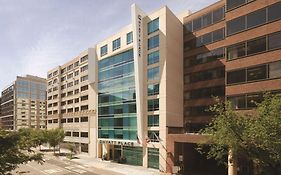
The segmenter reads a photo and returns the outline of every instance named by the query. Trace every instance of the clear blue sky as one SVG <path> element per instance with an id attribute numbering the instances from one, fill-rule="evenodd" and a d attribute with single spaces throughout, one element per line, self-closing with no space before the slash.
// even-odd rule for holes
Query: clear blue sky
<path id="1" fill-rule="evenodd" d="M 129 24 L 131 19 L 130 8 L 131 4 L 135 3 L 148 14 L 154 10 L 166 5 L 176 14 L 188 10 L 194 12 L 204 7 L 217 1 L 218 0 L 0 0 L 0 72 L 0 90 L 1 90 L 15 80 L 16 76 L 29 74 L 44 77 L 46 77 L 47 71 L 73 58 L 89 47 L 111 35 L 123 27 Z"/>

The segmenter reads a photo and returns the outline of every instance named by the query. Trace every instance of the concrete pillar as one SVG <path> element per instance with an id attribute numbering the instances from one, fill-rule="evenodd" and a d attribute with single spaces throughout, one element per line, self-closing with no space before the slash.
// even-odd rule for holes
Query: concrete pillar
<path id="1" fill-rule="evenodd" d="M 143 167 L 149 168 L 148 167 L 148 147 L 147 146 L 143 146 Z"/>
<path id="2" fill-rule="evenodd" d="M 228 159 L 228 175 L 237 175 L 237 159 L 235 155 L 234 155 L 232 150 L 229 150 Z"/>

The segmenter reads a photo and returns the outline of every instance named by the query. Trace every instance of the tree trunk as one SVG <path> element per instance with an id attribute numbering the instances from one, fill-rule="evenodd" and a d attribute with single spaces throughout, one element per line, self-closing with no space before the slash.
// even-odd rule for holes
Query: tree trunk
<path id="1" fill-rule="evenodd" d="M 230 148 L 228 156 L 228 175 L 237 175 L 237 157 L 234 155 L 232 150 Z"/>

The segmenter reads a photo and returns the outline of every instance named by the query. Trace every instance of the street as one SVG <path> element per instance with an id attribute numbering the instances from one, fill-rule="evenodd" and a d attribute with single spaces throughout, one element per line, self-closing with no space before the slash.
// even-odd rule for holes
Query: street
<path id="1" fill-rule="evenodd" d="M 48 174 L 57 175 L 75 175 L 79 174 L 88 175 L 115 175 L 118 173 L 91 167 L 88 167 L 84 165 L 83 166 L 77 163 L 75 163 L 65 159 L 63 160 L 59 158 L 53 156 L 47 155 L 45 155 L 45 163 L 41 165 L 36 162 L 30 162 L 27 164 L 21 165 L 15 170 L 11 173 L 14 175 L 22 174 L 23 175 L 50 175 Z"/>

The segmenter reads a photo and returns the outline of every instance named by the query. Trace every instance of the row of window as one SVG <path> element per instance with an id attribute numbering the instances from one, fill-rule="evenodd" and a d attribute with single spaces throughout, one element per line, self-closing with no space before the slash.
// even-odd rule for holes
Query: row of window
<path id="1" fill-rule="evenodd" d="M 186 75 L 184 78 L 185 81 L 183 82 L 186 84 L 190 83 L 194 83 L 202 81 L 212 80 L 213 79 L 224 78 L 224 71 L 225 73 L 224 66 L 223 68 L 213 69 L 200 72 L 193 73 L 189 75 Z"/>
<path id="2" fill-rule="evenodd" d="M 227 8 L 227 10 L 230 10 L 234 8 L 239 7 L 243 5 L 252 1 L 255 1 L 253 0 L 227 0 L 226 4 Z"/>
<path id="3" fill-rule="evenodd" d="M 121 38 L 118 38 L 112 41 L 112 51 L 114 51 L 120 48 L 121 46 Z M 101 57 L 107 54 L 108 52 L 108 46 L 107 44 L 103 46 L 100 49 L 100 55 Z M 127 41 L 127 45 L 133 42 L 133 34 L 134 33 L 131 32 L 127 33 L 126 37 Z"/>
<path id="4" fill-rule="evenodd" d="M 210 62 L 217 60 L 221 58 L 224 58 L 225 56 L 224 48 L 217 48 L 219 49 L 212 50 L 208 52 L 197 55 L 195 56 L 197 57 L 192 57 L 185 59 L 185 65 L 186 67 L 200 65 L 198 64 L 202 64 Z"/>
<path id="5" fill-rule="evenodd" d="M 197 37 L 196 40 L 196 47 L 200 47 L 204 45 L 210 44 L 224 39 L 225 37 L 224 32 L 224 28 L 220 29 L 219 29 L 215 31 L 205 34 L 202 36 Z M 190 49 L 195 49 L 191 47 Z"/>
<path id="6" fill-rule="evenodd" d="M 80 134 L 79 133 L 79 132 L 74 131 L 70 132 L 72 131 L 66 131 L 65 134 L 65 136 L 72 137 L 79 137 L 79 134 L 80 136 L 80 137 L 84 138 L 88 138 L 88 132 L 80 132 Z"/>
<path id="7" fill-rule="evenodd" d="M 208 116 L 212 113 L 209 110 L 209 106 L 195 106 L 193 107 L 187 107 L 186 106 L 185 111 L 184 115 L 187 117 L 194 116 Z"/>
<path id="8" fill-rule="evenodd" d="M 281 48 L 281 32 L 277 32 L 268 35 L 257 38 L 230 46 L 229 46 L 226 48 L 227 52 L 227 60 L 231 60 L 246 56 L 272 50 L 276 49 Z"/>
<path id="9" fill-rule="evenodd" d="M 70 65 L 65 68 L 62 69 L 60 73 L 63 74 L 67 72 L 68 71 L 73 70 L 71 69 L 75 68 L 79 66 L 79 61 L 75 62 L 75 63 Z M 48 78 L 54 77 L 54 76 L 58 75 L 58 70 L 57 70 L 52 73 L 48 74 Z M 81 58 L 80 59 L 80 63 L 82 63 L 88 60 L 88 55 L 85 56 Z"/>
<path id="10" fill-rule="evenodd" d="M 206 27 L 216 23 L 224 19 L 224 15 L 225 15 L 224 11 L 224 7 L 222 7 L 220 8 L 215 10 L 203 16 L 198 18 L 191 21 L 186 24 L 185 25 L 185 29 L 190 32 L 193 32 L 197 30 L 202 29 Z"/>
<path id="11" fill-rule="evenodd" d="M 225 95 L 225 87 L 223 86 L 218 86 L 214 87 L 211 87 L 207 88 L 197 89 L 186 92 L 185 93 L 185 97 L 187 100 L 190 99 L 194 99 L 209 98 L 217 96 L 221 97 Z"/>
<path id="12" fill-rule="evenodd" d="M 277 20 L 281 19 L 281 12 L 280 14 L 281 8 L 281 2 L 274 4 L 265 8 L 258 10 L 248 14 L 234 19 L 227 22 L 227 35 L 231 35 L 247 29 L 248 29 L 261 25 Z"/>
<path id="13" fill-rule="evenodd" d="M 79 103 L 79 98 L 74 98 L 76 99 L 66 100 L 68 101 L 63 101 L 61 102 L 61 106 L 65 106 L 67 104 Z M 84 95 L 86 96 L 81 96 L 80 99 L 81 102 L 87 100 L 88 100 L 88 95 Z M 52 103 L 48 104 L 48 107 L 54 107 L 58 106 L 58 102 L 54 102 L 56 103 Z"/>
<path id="14" fill-rule="evenodd" d="M 276 78 L 280 78 L 281 76 L 281 61 L 277 61 L 279 62 L 275 62 L 263 65 L 247 68 L 242 69 L 233 71 L 227 72 L 227 84 L 230 85 L 228 84 L 244 83 L 253 81 L 269 79 Z"/>
<path id="15" fill-rule="evenodd" d="M 64 93 L 61 94 L 61 98 L 63 98 L 67 96 L 65 95 L 69 96 L 73 95 L 73 91 L 68 91 L 70 92 Z M 84 85 L 86 86 L 82 86 L 80 89 L 81 92 L 88 90 L 88 85 Z M 58 94 L 51 96 L 48 97 L 48 100 L 57 99 L 58 98 Z M 79 89 L 75 89 L 74 92 L 74 94 L 78 94 L 79 93 Z"/>
<path id="16" fill-rule="evenodd" d="M 84 122 L 88 122 L 88 118 L 87 116 L 83 116 L 83 117 L 68 118 L 67 119 L 65 118 L 61 119 L 60 123 L 61 122 L 62 123 L 71 123 L 76 122 L 74 123 Z M 50 119 L 49 121 L 48 119 L 48 124 L 57 123 L 60 121 L 58 120 L 60 119 Z"/>
<path id="17" fill-rule="evenodd" d="M 79 107 L 74 107 L 76 108 L 68 108 L 67 110 L 65 109 L 61 109 L 61 114 L 65 114 L 63 113 L 69 112 L 67 113 L 79 112 Z M 54 110 L 52 111 L 48 111 L 48 115 L 53 115 L 58 114 L 58 110 Z M 83 105 L 80 107 L 80 111 L 88 110 L 88 105 Z"/>

